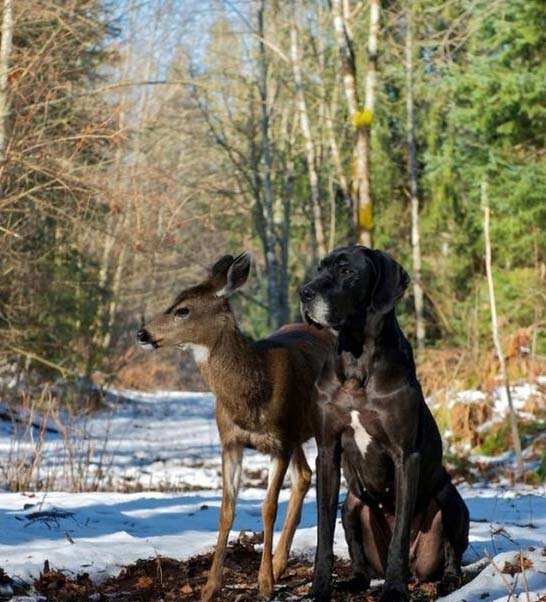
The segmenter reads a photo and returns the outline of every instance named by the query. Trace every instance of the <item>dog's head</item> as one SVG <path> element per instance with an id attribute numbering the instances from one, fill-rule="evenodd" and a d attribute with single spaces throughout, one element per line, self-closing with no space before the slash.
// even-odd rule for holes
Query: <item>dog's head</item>
<path id="1" fill-rule="evenodd" d="M 337 249 L 325 257 L 319 264 L 317 276 L 302 287 L 300 291 L 302 317 L 308 323 L 338 331 L 355 318 L 373 312 L 377 314 L 385 314 L 392 310 L 396 303 L 402 296 L 409 283 L 409 276 L 402 266 L 384 252 L 360 246 L 350 246 Z"/>

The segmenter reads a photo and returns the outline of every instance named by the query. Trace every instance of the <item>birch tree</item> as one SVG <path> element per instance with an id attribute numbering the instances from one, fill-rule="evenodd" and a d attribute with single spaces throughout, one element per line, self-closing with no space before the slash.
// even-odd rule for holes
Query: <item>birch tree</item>
<path id="1" fill-rule="evenodd" d="M 497 317 L 495 291 L 492 270 L 492 261 L 490 231 L 490 213 L 488 187 L 487 177 L 484 174 L 481 184 L 481 199 L 484 216 L 485 263 L 490 305 L 491 321 L 491 329 L 493 341 L 506 394 L 509 410 L 512 435 L 512 443 L 516 454 L 517 470 L 517 475 L 520 479 L 524 473 L 524 468 L 517 416 L 513 403 L 510 388 L 505 358 L 500 341 L 499 327 Z"/>
<path id="2" fill-rule="evenodd" d="M 260 101 L 260 113 L 263 172 L 264 200 L 265 238 L 269 313 L 272 323 L 276 326 L 280 325 L 278 281 L 278 262 L 275 247 L 273 203 L 272 172 L 272 158 L 270 138 L 269 115 L 268 76 L 268 59 L 265 41 L 264 15 L 265 11 L 265 0 L 261 0 L 257 15 L 257 33 L 259 38 L 258 79 L 258 86 Z"/>
<path id="3" fill-rule="evenodd" d="M 417 165 L 415 131 L 414 98 L 413 73 L 413 0 L 408 0 L 406 15 L 405 58 L 406 82 L 407 137 L 408 155 L 408 168 L 411 214 L 411 235 L 414 303 L 417 350 L 423 351 L 425 343 L 425 325 L 423 313 L 424 303 L 422 280 L 419 217 L 419 201 L 417 179 Z"/>
<path id="4" fill-rule="evenodd" d="M 293 11 L 290 32 L 290 53 L 296 92 L 296 96 L 300 119 L 301 130 L 304 141 L 311 193 L 311 202 L 314 230 L 318 249 L 321 256 L 327 253 L 327 245 L 324 231 L 319 182 L 316 161 L 316 154 L 305 97 L 301 63 L 299 54 L 296 6 L 293 2 Z"/>
<path id="5" fill-rule="evenodd" d="M 7 129 L 7 120 L 9 111 L 8 80 L 13 33 L 13 0 L 4 0 L 1 34 L 2 36 L 0 47 L 0 170 L 3 170 L 3 165 L 6 159 Z"/>
<path id="6" fill-rule="evenodd" d="M 342 4 L 341 0 L 332 0 L 332 11 L 336 40 L 338 48 L 344 89 L 350 118 L 355 129 L 355 138 L 353 158 L 352 188 L 353 218 L 355 226 L 355 240 L 360 244 L 372 247 L 373 213 L 370 168 L 370 136 L 375 106 L 378 35 L 380 10 L 378 0 L 370 0 L 370 22 L 368 40 L 368 65 L 365 80 L 365 94 L 364 107 L 361 111 L 357 83 L 357 71 L 353 43 L 347 21 L 350 8 L 347 2 Z"/>

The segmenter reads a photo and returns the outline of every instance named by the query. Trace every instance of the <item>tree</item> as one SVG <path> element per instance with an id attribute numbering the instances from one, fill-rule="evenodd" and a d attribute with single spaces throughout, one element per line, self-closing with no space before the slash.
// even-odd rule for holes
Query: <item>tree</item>
<path id="1" fill-rule="evenodd" d="M 304 138 L 308 171 L 311 191 L 311 202 L 314 228 L 318 249 L 321 256 L 326 254 L 327 250 L 326 238 L 324 233 L 319 181 L 317 170 L 315 145 L 313 140 L 305 96 L 301 65 L 298 46 L 298 41 L 297 18 L 295 4 L 293 2 L 293 18 L 290 29 L 290 53 L 296 91 L 297 104 L 300 115 L 301 132 Z"/>
<path id="2" fill-rule="evenodd" d="M 41 359 L 44 366 L 62 362 L 66 369 L 77 369 L 85 373 L 94 361 L 95 349 L 92 342 L 93 326 L 98 309 L 108 293 L 97 284 L 92 241 L 102 227 L 104 184 L 98 185 L 109 161 L 117 124 L 104 99 L 89 92 L 100 80 L 102 71 L 115 58 L 104 46 L 104 39 L 117 33 L 110 27 L 108 16 L 98 1 L 57 3 L 44 0 L 39 2 L 4 2 L 1 81 L 3 149 L 0 248 L 3 277 L 0 282 L 0 325 L 3 351 L 13 359 L 29 353 Z M 10 55 L 11 68 L 6 72 Z"/>
<path id="3" fill-rule="evenodd" d="M 484 215 L 485 263 L 490 304 L 491 318 L 491 331 L 495 349 L 497 356 L 508 403 L 512 435 L 512 440 L 516 456 L 517 466 L 517 475 L 520 479 L 524 474 L 524 468 L 520 438 L 516 412 L 513 403 L 504 355 L 500 341 L 495 294 L 495 290 L 492 271 L 491 245 L 490 230 L 490 209 L 489 205 L 487 177 L 483 176 L 481 186 L 481 196 Z"/>
<path id="4" fill-rule="evenodd" d="M 0 169 L 3 169 L 3 165 L 6 155 L 7 129 L 7 121 L 9 108 L 8 95 L 8 78 L 12 45 L 13 31 L 13 4 L 12 0 L 4 0 L 4 4 L 2 20 L 2 36 L 0 48 Z"/>
<path id="5" fill-rule="evenodd" d="M 408 173 L 411 209 L 411 235 L 414 303 L 415 311 L 415 331 L 418 351 L 423 351 L 425 342 L 424 303 L 422 281 L 420 236 L 419 223 L 419 202 L 417 180 L 417 167 L 414 108 L 413 71 L 413 0 L 408 0 L 406 14 L 405 58 L 406 82 L 407 130 L 408 160 Z"/>
<path id="6" fill-rule="evenodd" d="M 341 0 L 332 0 L 332 13 L 340 59 L 341 69 L 349 116 L 355 129 L 354 163 L 352 184 L 353 198 L 353 207 L 356 241 L 360 244 L 372 247 L 373 213 L 370 168 L 370 134 L 375 108 L 378 33 L 380 9 L 378 0 L 370 1 L 370 20 L 368 42 L 368 62 L 365 83 L 365 93 L 364 110 L 359 109 L 359 96 L 357 82 L 357 69 L 353 43 L 347 23 L 347 17 L 342 8 Z"/>

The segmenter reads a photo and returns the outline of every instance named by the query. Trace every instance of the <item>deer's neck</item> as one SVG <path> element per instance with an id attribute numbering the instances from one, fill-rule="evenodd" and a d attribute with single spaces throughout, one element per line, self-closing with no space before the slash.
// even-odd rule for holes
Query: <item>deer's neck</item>
<path id="1" fill-rule="evenodd" d="M 267 396 L 265 384 L 267 380 L 265 362 L 262 356 L 241 333 L 234 319 L 231 318 L 209 347 L 193 349 L 194 356 L 205 380 L 217 399 L 234 418 L 240 417 L 245 422 L 258 411 Z"/>

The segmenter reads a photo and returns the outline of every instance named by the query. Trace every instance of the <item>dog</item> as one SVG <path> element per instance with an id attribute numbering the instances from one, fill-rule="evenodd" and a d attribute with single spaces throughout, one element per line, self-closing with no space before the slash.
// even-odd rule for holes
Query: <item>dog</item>
<path id="1" fill-rule="evenodd" d="M 460 585 L 462 555 L 468 544 L 469 512 L 442 463 L 442 442 L 438 428 L 424 398 L 416 373 L 412 349 L 400 328 L 395 313 L 395 306 L 408 286 L 410 278 L 402 266 L 384 252 L 360 246 L 349 246 L 335 250 L 320 262 L 317 276 L 300 288 L 301 312 L 306 323 L 331 330 L 337 337 L 337 352 L 331 354 L 316 384 L 319 392 L 319 421 L 315 428 L 318 446 L 317 471 L 318 539 L 311 596 L 319 601 L 330 599 L 333 558 L 333 541 L 339 494 L 341 465 L 348 487 L 348 494 L 342 508 L 342 520 L 353 569 L 352 587 L 367 588 L 373 576 L 385 577 L 380 602 L 405 602 L 409 600 L 407 584 L 411 573 L 419 580 L 440 580 L 439 591 L 451 591 Z"/>

